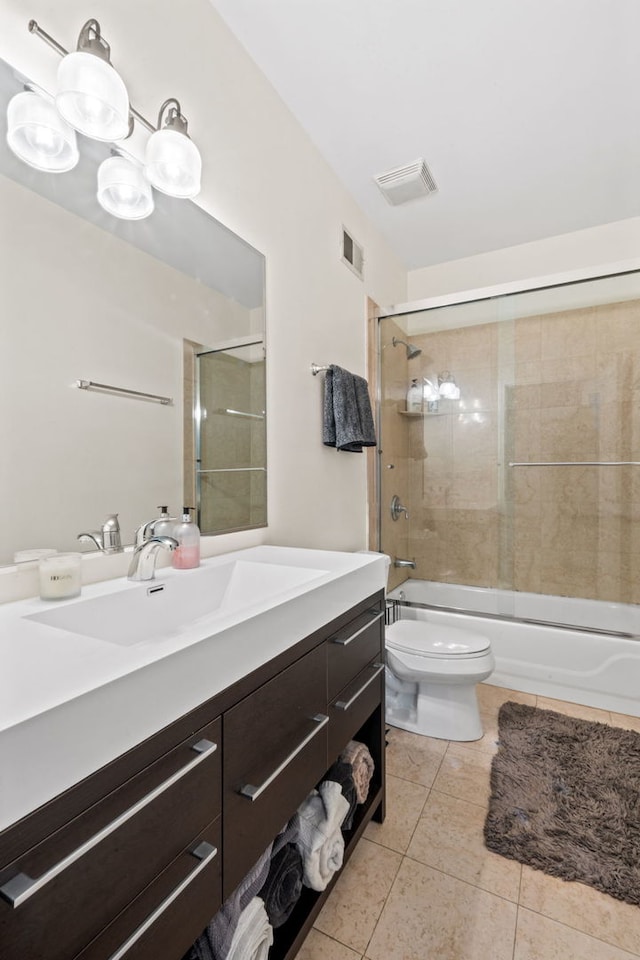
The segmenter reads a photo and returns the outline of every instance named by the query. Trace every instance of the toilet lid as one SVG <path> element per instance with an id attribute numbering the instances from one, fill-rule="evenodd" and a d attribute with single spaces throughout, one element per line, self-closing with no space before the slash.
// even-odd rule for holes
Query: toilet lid
<path id="1" fill-rule="evenodd" d="M 486 636 L 464 629 L 441 625 L 431 621 L 419 620 L 400 620 L 386 628 L 386 645 L 391 648 L 420 656 L 451 658 L 458 656 L 469 656 L 484 652 L 490 648 L 490 641 Z"/>

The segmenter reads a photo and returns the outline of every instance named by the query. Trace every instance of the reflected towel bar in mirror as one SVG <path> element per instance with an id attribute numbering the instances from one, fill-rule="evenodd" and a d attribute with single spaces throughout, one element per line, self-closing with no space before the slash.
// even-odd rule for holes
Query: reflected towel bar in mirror
<path id="1" fill-rule="evenodd" d="M 623 466 L 640 465 L 640 461 L 560 461 L 556 462 L 509 462 L 508 467 L 532 467 L 555 466 Z"/>
<path id="2" fill-rule="evenodd" d="M 96 382 L 89 380 L 77 379 L 75 384 L 78 389 L 87 390 L 96 390 L 157 402 L 163 405 L 173 405 L 173 398 L 134 390 Z"/>

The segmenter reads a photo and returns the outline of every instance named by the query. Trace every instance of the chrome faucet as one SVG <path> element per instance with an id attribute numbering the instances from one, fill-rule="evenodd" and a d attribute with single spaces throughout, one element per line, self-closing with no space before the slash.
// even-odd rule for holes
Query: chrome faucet
<path id="1" fill-rule="evenodd" d="M 120 529 L 118 519 L 118 514 L 109 514 L 101 526 L 100 530 L 87 532 L 82 532 L 76 537 L 80 541 L 91 541 L 96 545 L 97 549 L 106 554 L 114 554 L 123 552 Z"/>
<path id="2" fill-rule="evenodd" d="M 416 569 L 416 561 L 408 559 L 394 558 L 393 563 L 394 567 L 399 568 L 405 568 Z"/>
<path id="3" fill-rule="evenodd" d="M 148 581 L 155 579 L 155 570 L 158 550 L 162 548 L 172 551 L 178 547 L 178 541 L 172 537 L 159 536 L 149 538 L 141 544 L 135 547 L 128 573 L 128 579 L 134 581 Z"/>
<path id="4" fill-rule="evenodd" d="M 156 525 L 160 523 L 169 522 L 177 522 L 177 518 L 173 517 L 156 517 L 139 525 L 135 532 L 134 545 L 136 548 L 143 545 L 153 537 Z"/>

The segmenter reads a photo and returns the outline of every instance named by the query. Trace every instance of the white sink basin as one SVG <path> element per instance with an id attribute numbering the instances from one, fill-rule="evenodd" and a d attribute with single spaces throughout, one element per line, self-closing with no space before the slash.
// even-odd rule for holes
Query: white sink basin
<path id="1" fill-rule="evenodd" d="M 123 646 L 128 646 L 183 634 L 197 627 L 204 627 L 236 612 L 246 610 L 278 597 L 299 586 L 326 574 L 326 570 L 277 564 L 236 560 L 231 562 L 162 577 L 95 598 L 77 601 L 59 608 L 29 615 L 24 618 L 58 629 Z"/>

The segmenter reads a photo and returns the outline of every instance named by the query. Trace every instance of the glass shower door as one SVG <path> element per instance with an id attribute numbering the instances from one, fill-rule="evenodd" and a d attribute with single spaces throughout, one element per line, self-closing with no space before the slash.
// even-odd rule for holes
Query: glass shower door
<path id="1" fill-rule="evenodd" d="M 265 361 L 263 342 L 201 353 L 196 356 L 196 397 L 195 412 L 197 522 L 203 534 L 221 533 L 262 526 L 267 524 L 266 477 Z"/>

